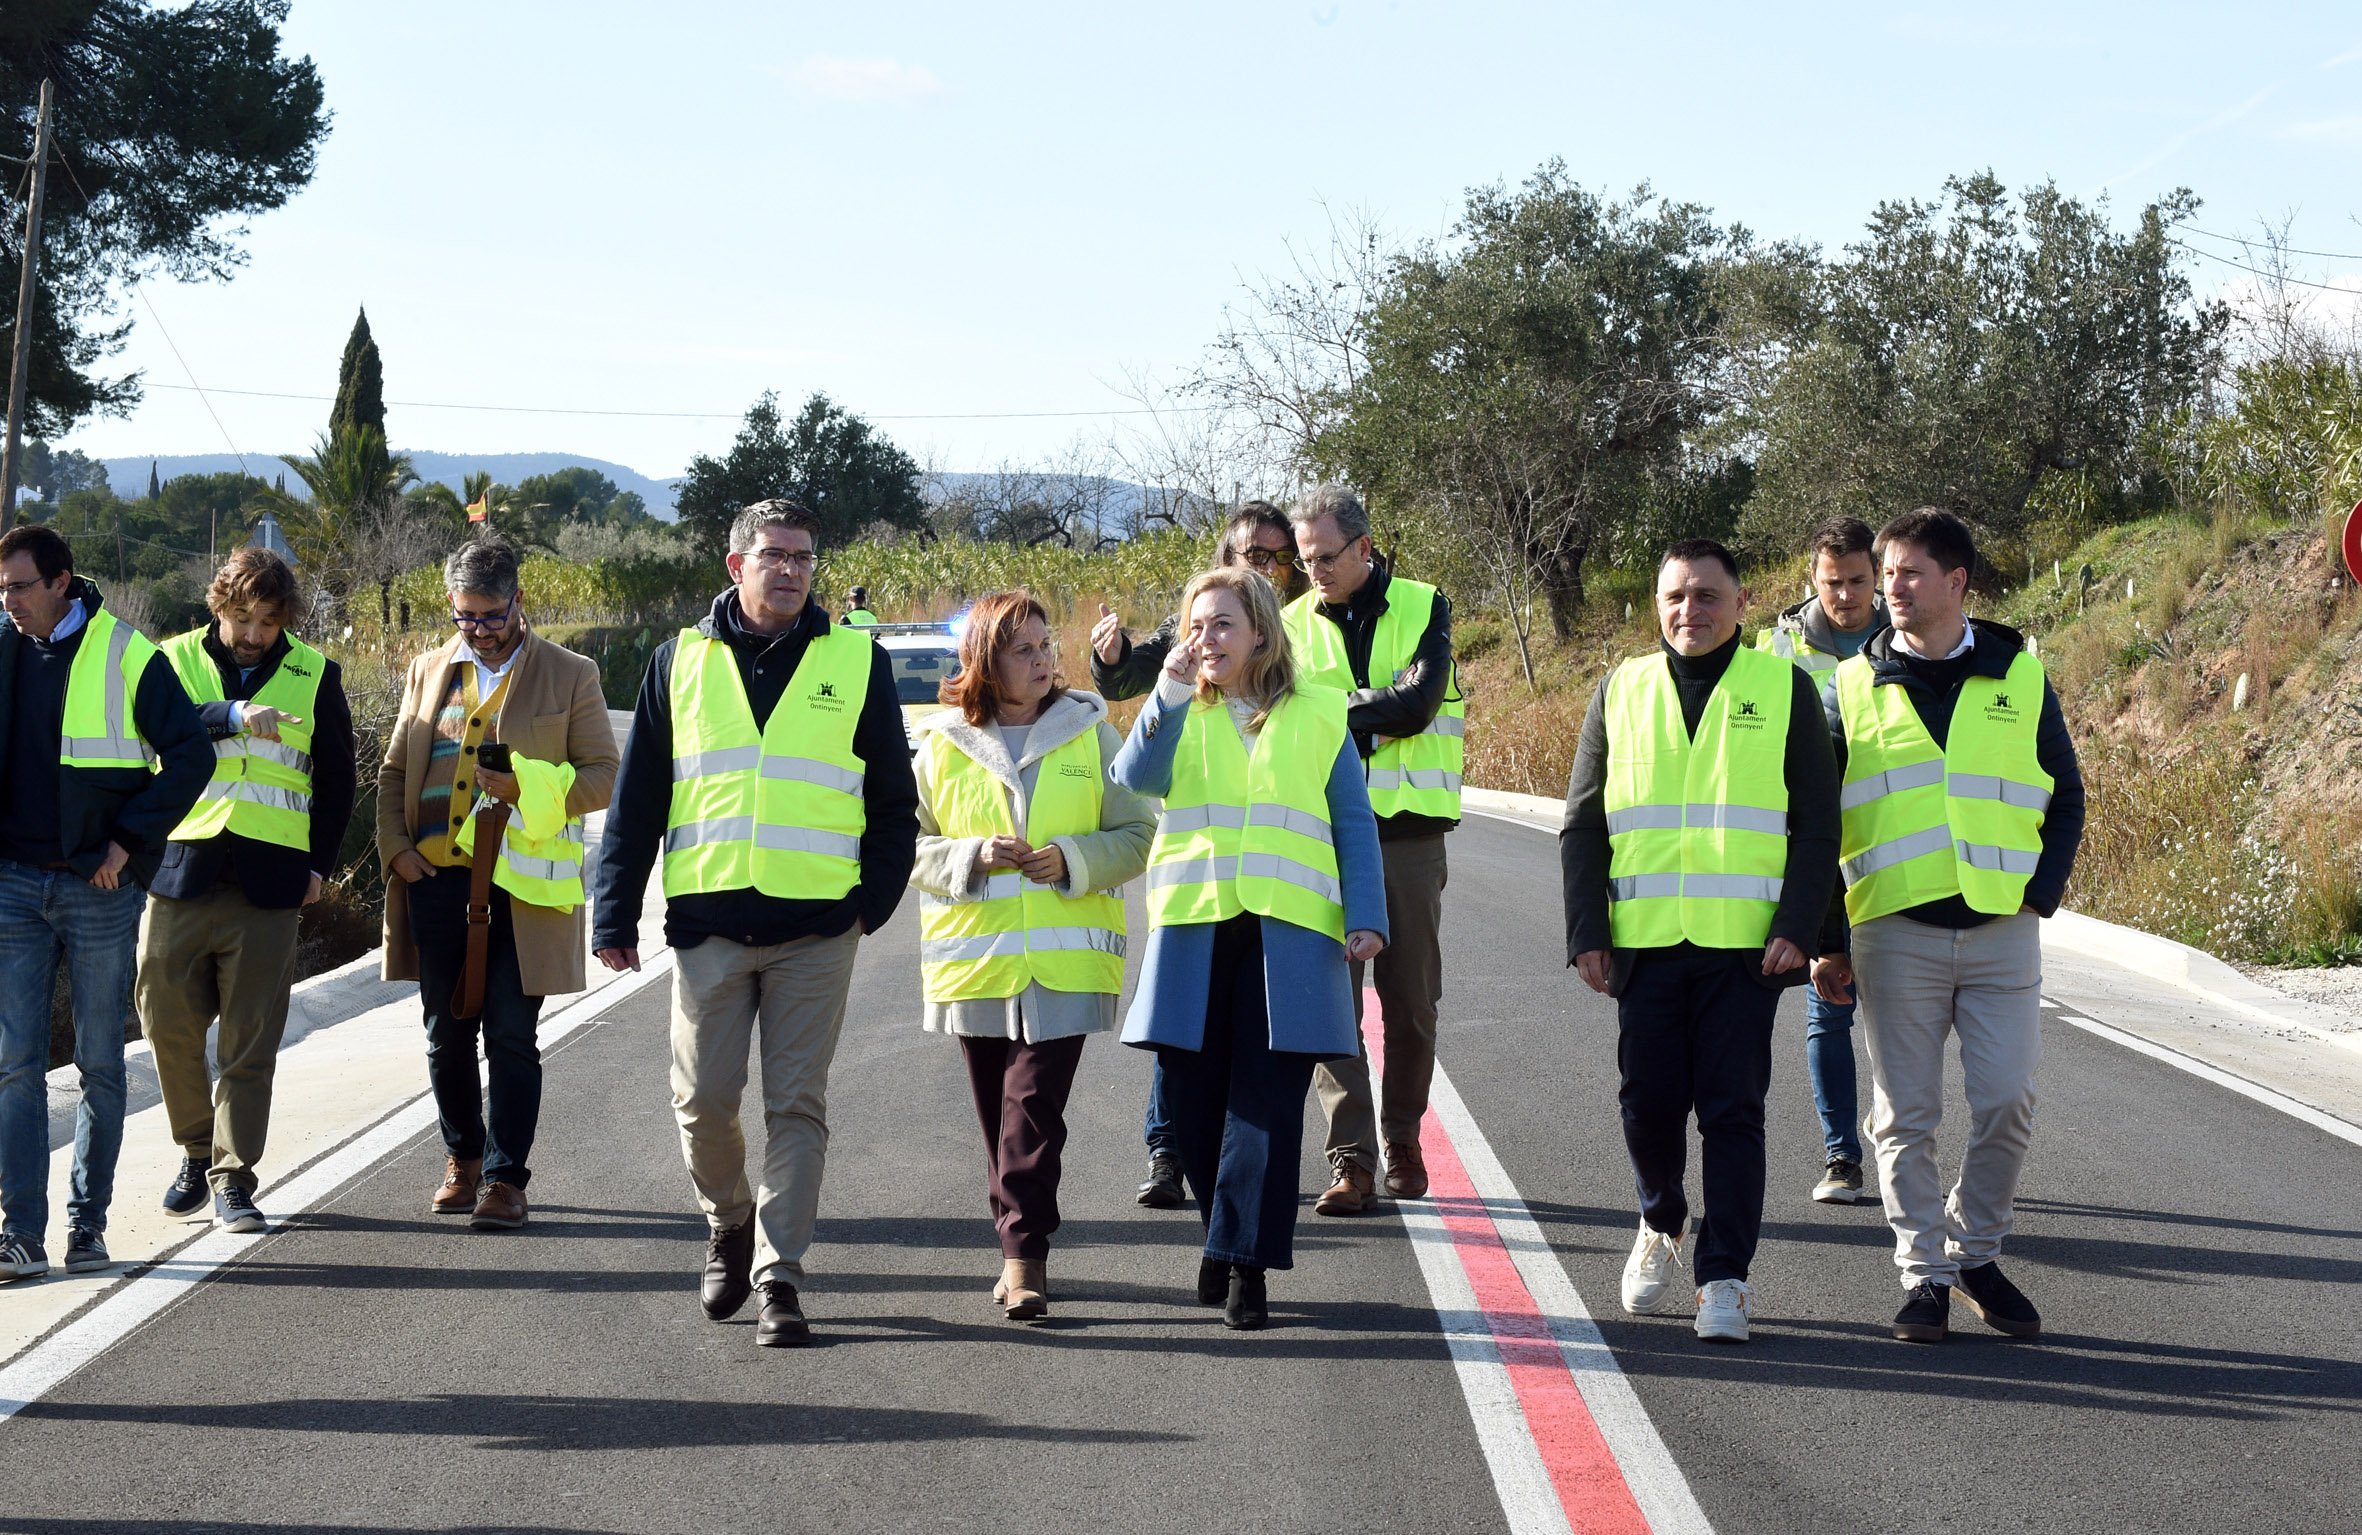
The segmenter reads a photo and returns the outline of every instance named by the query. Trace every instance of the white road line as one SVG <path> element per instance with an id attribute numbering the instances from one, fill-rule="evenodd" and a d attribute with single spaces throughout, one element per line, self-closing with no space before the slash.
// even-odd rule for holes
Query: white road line
<path id="1" fill-rule="evenodd" d="M 2272 1108 L 2352 1144 L 2362 1147 L 2362 1128 L 2203 1061 L 2102 1022 L 2074 1014 L 2062 1007 L 2059 1019 L 2078 1028 L 2175 1067 Z"/>
<path id="2" fill-rule="evenodd" d="M 275 1233 L 236 1234 L 216 1229 L 144 1272 L 118 1285 L 93 1307 L 0 1370 L 0 1422 L 12 1417 L 208 1278 Z M 431 1092 L 402 1104 L 284 1183 L 261 1191 L 268 1205 L 291 1215 L 310 1209 L 438 1122 Z M 673 955 L 669 948 L 650 959 L 640 971 L 615 978 L 541 1024 L 536 1034 L 545 1049 L 587 1024 L 620 1001 L 670 971 Z"/>
<path id="3" fill-rule="evenodd" d="M 1563 1359 L 1645 1518 L 1656 1535 L 1712 1535 L 1712 1526 L 1593 1319 L 1583 1299 L 1444 1069 L 1438 1064 L 1430 1092 L 1430 1106 L 1449 1135 L 1468 1174 L 1558 1344 Z M 1406 1215 L 1413 1202 L 1399 1203 Z"/>

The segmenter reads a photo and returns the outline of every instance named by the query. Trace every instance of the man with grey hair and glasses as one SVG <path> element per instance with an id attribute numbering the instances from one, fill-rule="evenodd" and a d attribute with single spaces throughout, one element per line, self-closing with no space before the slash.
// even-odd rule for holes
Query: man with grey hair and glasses
<path id="1" fill-rule="evenodd" d="M 700 622 L 657 649 L 644 676 L 593 880 L 595 952 L 610 969 L 637 969 L 642 894 L 661 853 L 666 940 L 675 953 L 670 1084 L 686 1162 L 709 1228 L 700 1302 L 710 1320 L 728 1320 L 759 1287 L 758 1346 L 799 1347 L 812 1339 L 798 1296 L 814 1228 L 827 1143 L 826 1090 L 860 938 L 882 927 L 897 908 L 915 861 L 919 801 L 889 656 L 861 629 L 836 624 L 811 598 L 818 520 L 794 500 L 770 499 L 746 507 L 732 525 L 725 564 L 731 583 Z M 751 1045 L 761 1056 L 765 1144 L 760 1187 L 749 1187 L 740 1114 Z"/>
<path id="2" fill-rule="evenodd" d="M 542 1090 L 537 1025 L 545 996 L 583 990 L 587 984 L 581 891 L 582 817 L 606 806 L 619 762 L 596 663 L 531 631 L 515 547 L 494 535 L 461 546 L 444 565 L 453 638 L 412 661 L 379 779 L 377 844 L 387 871 L 384 976 L 419 981 L 428 1039 L 429 1072 L 447 1155 L 445 1178 L 429 1199 L 435 1214 L 465 1215 L 478 1231 L 522 1227 Z M 479 1088 L 478 1037 L 488 1069 L 488 1090 Z"/>
<path id="3" fill-rule="evenodd" d="M 1398 1198 L 1421 1198 L 1429 1191 L 1420 1138 L 1433 1073 L 1438 1009 L 1442 989 L 1441 900 L 1447 877 L 1445 837 L 1460 821 L 1465 707 L 1453 663 L 1450 604 L 1434 586 L 1398 576 L 1374 548 L 1367 511 L 1345 486 L 1322 483 L 1300 499 L 1291 514 L 1297 552 L 1312 587 L 1283 611 L 1302 676 L 1347 693 L 1348 726 L 1362 759 L 1382 851 L 1390 943 L 1369 969 L 1380 1007 L 1384 1053 L 1380 1085 L 1373 1091 L 1367 1053 L 1317 1066 L 1314 1081 L 1329 1126 L 1326 1150 L 1335 1180 L 1314 1205 L 1322 1215 L 1357 1215 L 1376 1209 L 1381 1140 L 1386 1192 Z M 1355 965 L 1354 986 L 1361 997 L 1364 967 Z"/>

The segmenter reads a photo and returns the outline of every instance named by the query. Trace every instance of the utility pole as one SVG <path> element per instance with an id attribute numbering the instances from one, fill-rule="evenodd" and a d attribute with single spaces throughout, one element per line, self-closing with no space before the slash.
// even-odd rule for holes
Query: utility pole
<path id="1" fill-rule="evenodd" d="M 53 83 L 46 79 L 41 84 L 36 134 L 30 162 L 30 189 L 20 270 L 20 285 L 14 320 L 14 353 L 7 412 L 4 451 L 0 451 L 0 511 L 11 526 L 16 520 L 16 497 L 21 471 L 21 432 L 29 378 L 29 359 L 41 216 L 51 137 Z"/>

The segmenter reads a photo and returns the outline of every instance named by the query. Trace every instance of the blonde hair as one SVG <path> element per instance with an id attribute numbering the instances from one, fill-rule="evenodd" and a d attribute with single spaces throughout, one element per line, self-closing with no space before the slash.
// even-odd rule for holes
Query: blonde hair
<path id="1" fill-rule="evenodd" d="M 1183 592 L 1180 609 L 1182 621 L 1181 640 L 1186 643 L 1195 602 L 1205 591 L 1227 590 L 1237 598 L 1250 626 L 1264 643 L 1247 661 L 1231 691 L 1252 703 L 1257 709 L 1247 728 L 1260 732 L 1273 712 L 1295 691 L 1296 671 L 1277 594 L 1270 581 L 1250 568 L 1233 566 L 1208 570 L 1193 578 Z M 1209 690 L 1201 681 L 1196 690 L 1201 701 L 1210 703 L 1218 690 Z"/>

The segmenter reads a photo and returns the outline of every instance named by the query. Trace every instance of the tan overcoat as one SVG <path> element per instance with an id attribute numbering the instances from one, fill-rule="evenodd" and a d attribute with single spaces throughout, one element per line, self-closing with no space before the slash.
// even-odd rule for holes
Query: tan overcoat
<path id="1" fill-rule="evenodd" d="M 618 767 L 618 752 L 595 661 L 528 632 L 514 663 L 496 736 L 527 758 L 574 764 L 577 775 L 566 804 L 570 814 L 587 815 L 607 807 Z M 466 661 L 467 651 L 456 634 L 451 641 L 413 660 L 408 669 L 401 707 L 378 778 L 377 845 L 387 881 L 383 978 L 415 981 L 420 971 L 408 919 L 407 884 L 389 869 L 394 856 L 416 846 L 419 789 L 426 779 L 437 715 L 449 685 L 451 668 Z M 512 905 L 523 991 L 534 996 L 580 991 L 586 987 L 585 909 L 565 913 L 516 901 Z"/>

